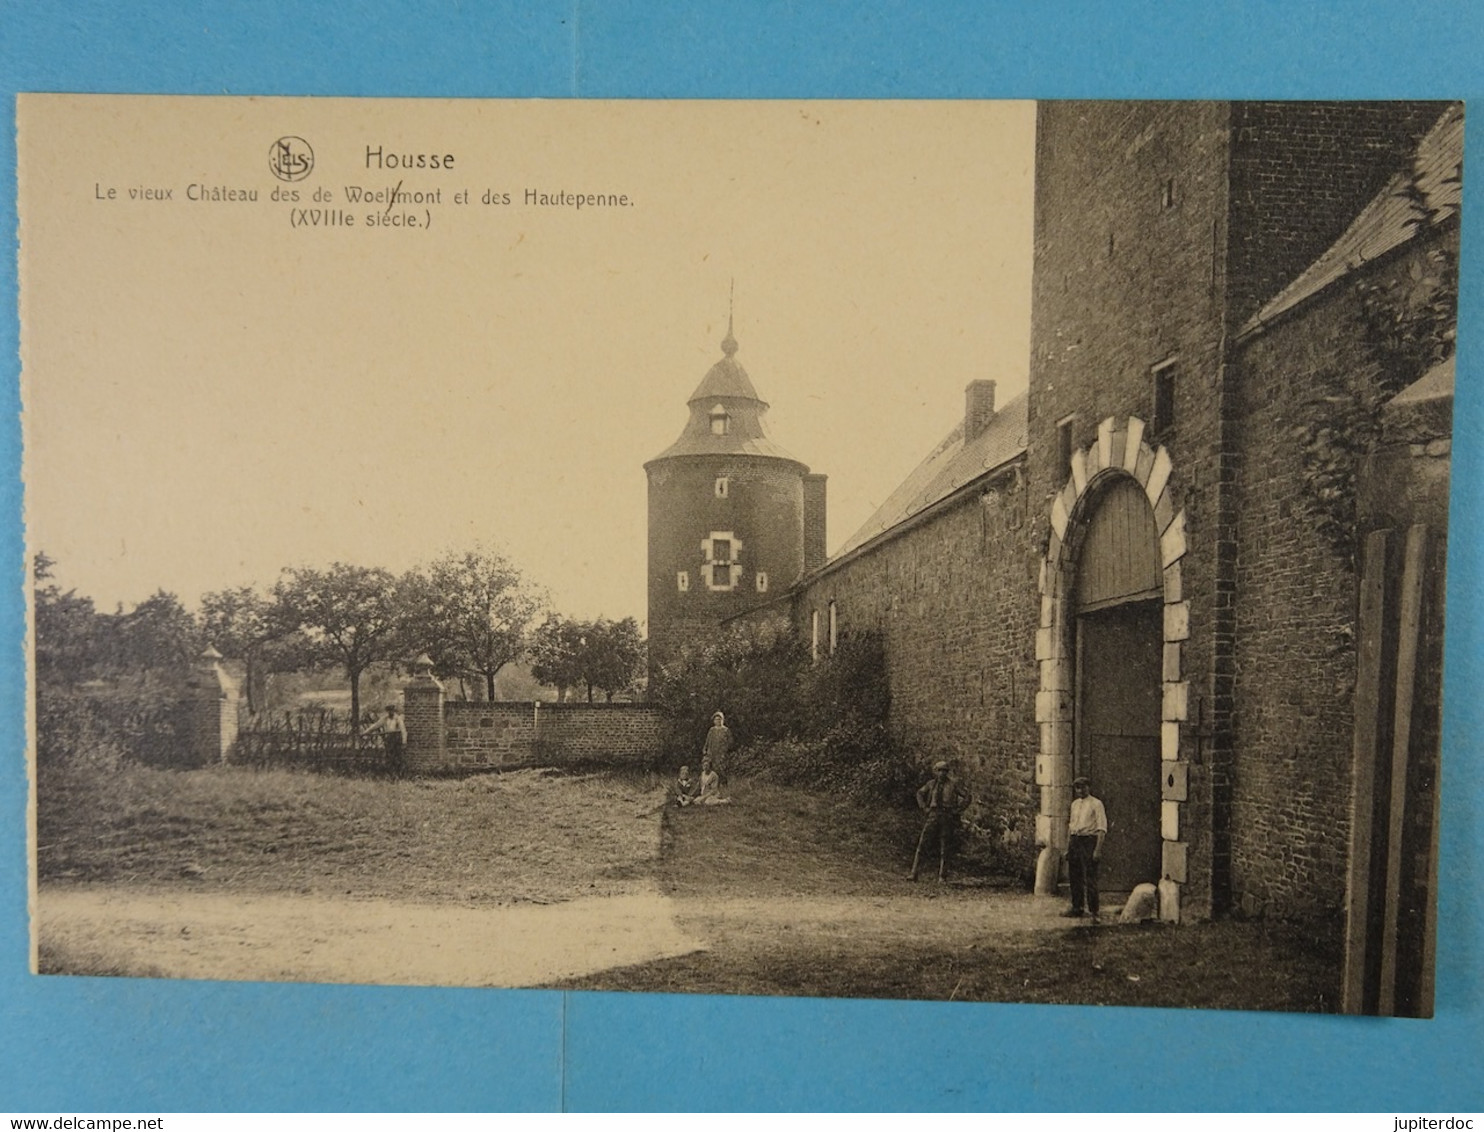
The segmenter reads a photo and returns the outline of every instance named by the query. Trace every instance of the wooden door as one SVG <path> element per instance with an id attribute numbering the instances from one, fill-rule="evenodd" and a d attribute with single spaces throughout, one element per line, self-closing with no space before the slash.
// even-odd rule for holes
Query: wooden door
<path id="1" fill-rule="evenodd" d="M 1081 614 L 1077 621 L 1076 770 L 1091 779 L 1092 793 L 1103 801 L 1110 826 L 1101 857 L 1100 888 L 1110 892 L 1127 892 L 1139 883 L 1158 882 L 1161 864 L 1160 803 L 1161 799 L 1162 607 L 1158 601 L 1138 601 Z"/>

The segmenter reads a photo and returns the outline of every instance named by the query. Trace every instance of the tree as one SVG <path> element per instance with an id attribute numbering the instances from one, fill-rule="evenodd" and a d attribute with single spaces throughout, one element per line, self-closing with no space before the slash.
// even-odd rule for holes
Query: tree
<path id="1" fill-rule="evenodd" d="M 255 715 L 263 706 L 268 673 L 301 667 L 313 651 L 303 632 L 284 626 L 276 616 L 273 602 L 253 587 L 245 585 L 204 594 L 201 600 L 201 618 L 204 640 L 228 657 L 242 660 L 244 667 L 248 710 Z"/>
<path id="2" fill-rule="evenodd" d="M 185 673 L 196 663 L 203 649 L 200 627 L 175 594 L 159 590 L 128 613 L 116 616 L 115 630 L 117 643 L 116 659 L 126 673 L 133 674 L 154 672 Z"/>
<path id="3" fill-rule="evenodd" d="M 55 561 L 43 552 L 38 552 L 33 562 L 35 663 L 38 682 L 80 682 L 94 675 L 98 660 L 99 617 L 90 598 L 78 596 L 74 590 L 63 591 L 54 580 Z"/>
<path id="4" fill-rule="evenodd" d="M 609 703 L 615 694 L 628 688 L 634 683 L 644 662 L 644 643 L 635 619 L 631 617 L 615 622 L 600 618 L 588 626 L 587 645 L 583 652 L 581 667 L 590 703 L 594 688 L 603 691 Z"/>
<path id="5" fill-rule="evenodd" d="M 559 701 L 565 699 L 567 690 L 576 686 L 582 681 L 579 659 L 584 626 L 573 619 L 549 616 L 534 635 L 530 650 L 532 675 L 542 683 L 557 688 Z"/>
<path id="6" fill-rule="evenodd" d="M 467 673 L 484 679 L 488 700 L 495 698 L 495 679 L 501 668 L 524 655 L 530 626 L 545 602 L 510 561 L 499 554 L 479 547 L 462 553 L 450 553 L 408 579 L 407 623 L 404 630 L 410 642 L 427 653 L 440 675 Z"/>
<path id="7" fill-rule="evenodd" d="M 568 618 L 550 618 L 537 633 L 532 648 L 532 672 L 536 678 L 561 690 L 580 686 L 585 687 L 587 702 L 592 703 L 594 690 L 603 691 L 610 703 L 615 694 L 631 686 L 637 677 L 644 658 L 644 644 L 636 620 L 631 617 L 615 622 L 601 617 L 593 621 L 579 621 Z"/>
<path id="8" fill-rule="evenodd" d="M 352 720 L 360 721 L 360 677 L 370 665 L 405 655 L 405 644 L 400 632 L 406 620 L 403 605 L 405 591 L 391 573 L 383 569 L 335 563 L 326 570 L 288 569 L 275 585 L 271 619 L 280 631 L 301 631 L 306 635 L 316 657 L 330 660 L 343 667 L 350 681 Z"/>

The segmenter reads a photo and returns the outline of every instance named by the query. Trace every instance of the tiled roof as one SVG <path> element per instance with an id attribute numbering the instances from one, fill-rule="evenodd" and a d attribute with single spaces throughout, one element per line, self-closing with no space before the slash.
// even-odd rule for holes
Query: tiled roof
<path id="1" fill-rule="evenodd" d="M 1254 333 L 1269 322 L 1364 265 L 1410 240 L 1423 227 L 1441 222 L 1457 214 L 1460 205 L 1463 132 L 1463 107 L 1456 105 L 1449 108 L 1430 132 L 1419 142 L 1412 170 L 1397 174 L 1325 253 L 1249 320 L 1239 332 L 1239 339 Z"/>
<path id="2" fill-rule="evenodd" d="M 716 436 L 705 430 L 687 428 L 676 442 L 653 459 L 650 463 L 676 457 L 730 455 L 756 456 L 787 460 L 802 464 L 797 458 L 765 435 L 749 436 L 731 434 L 724 436 Z"/>
<path id="3" fill-rule="evenodd" d="M 754 400 L 760 399 L 745 370 L 732 356 L 728 355 L 712 366 L 691 396 L 690 401 L 711 400 L 726 397 L 744 398 Z"/>
<path id="4" fill-rule="evenodd" d="M 966 445 L 962 420 L 934 449 L 841 548 L 834 557 L 839 558 L 913 517 L 965 485 L 1023 453 L 1027 446 L 1027 394 L 1022 393 L 997 411 L 984 431 Z"/>

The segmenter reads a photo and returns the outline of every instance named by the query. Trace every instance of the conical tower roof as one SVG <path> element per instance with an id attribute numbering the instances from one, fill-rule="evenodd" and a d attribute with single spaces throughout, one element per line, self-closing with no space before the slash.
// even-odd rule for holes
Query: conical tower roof
<path id="1" fill-rule="evenodd" d="M 762 419 L 769 407 L 759 396 L 745 370 L 735 358 L 738 348 L 729 316 L 728 332 L 721 344 L 723 357 L 710 368 L 689 399 L 690 418 L 677 441 L 648 463 L 679 457 L 718 455 L 746 455 L 787 460 L 807 469 L 802 463 L 767 437 Z M 715 423 L 719 418 L 724 422 L 719 429 Z"/>

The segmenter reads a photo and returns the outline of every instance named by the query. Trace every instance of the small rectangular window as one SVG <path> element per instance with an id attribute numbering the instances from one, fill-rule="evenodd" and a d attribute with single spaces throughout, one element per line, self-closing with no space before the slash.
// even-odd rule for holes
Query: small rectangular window
<path id="1" fill-rule="evenodd" d="M 718 563 L 729 563 L 731 559 L 731 541 L 726 539 L 713 539 L 712 546 L 712 556 L 714 561 Z"/>
<path id="2" fill-rule="evenodd" d="M 677 573 L 677 587 L 679 592 L 688 592 L 690 585 L 689 574 L 685 570 Z"/>
<path id="3" fill-rule="evenodd" d="M 715 497 L 724 499 L 728 498 L 729 488 L 729 481 L 727 477 L 718 477 L 715 481 Z"/>
<path id="4" fill-rule="evenodd" d="M 768 576 L 766 572 L 760 571 L 756 574 L 755 581 L 757 592 L 762 593 L 767 592 L 768 586 Z"/>
<path id="5" fill-rule="evenodd" d="M 820 641 L 820 615 L 818 609 L 811 611 L 811 661 L 817 661 L 819 657 Z"/>
<path id="6" fill-rule="evenodd" d="M 1074 446 L 1073 431 L 1075 424 L 1075 416 L 1069 416 L 1057 423 L 1057 454 L 1056 483 L 1062 484 L 1071 477 L 1071 463 Z"/>
<path id="7" fill-rule="evenodd" d="M 1176 391 L 1178 367 L 1175 361 L 1168 361 L 1154 367 L 1152 371 L 1153 387 L 1153 408 L 1151 433 L 1155 436 L 1162 436 L 1174 427 L 1176 418 Z"/>

